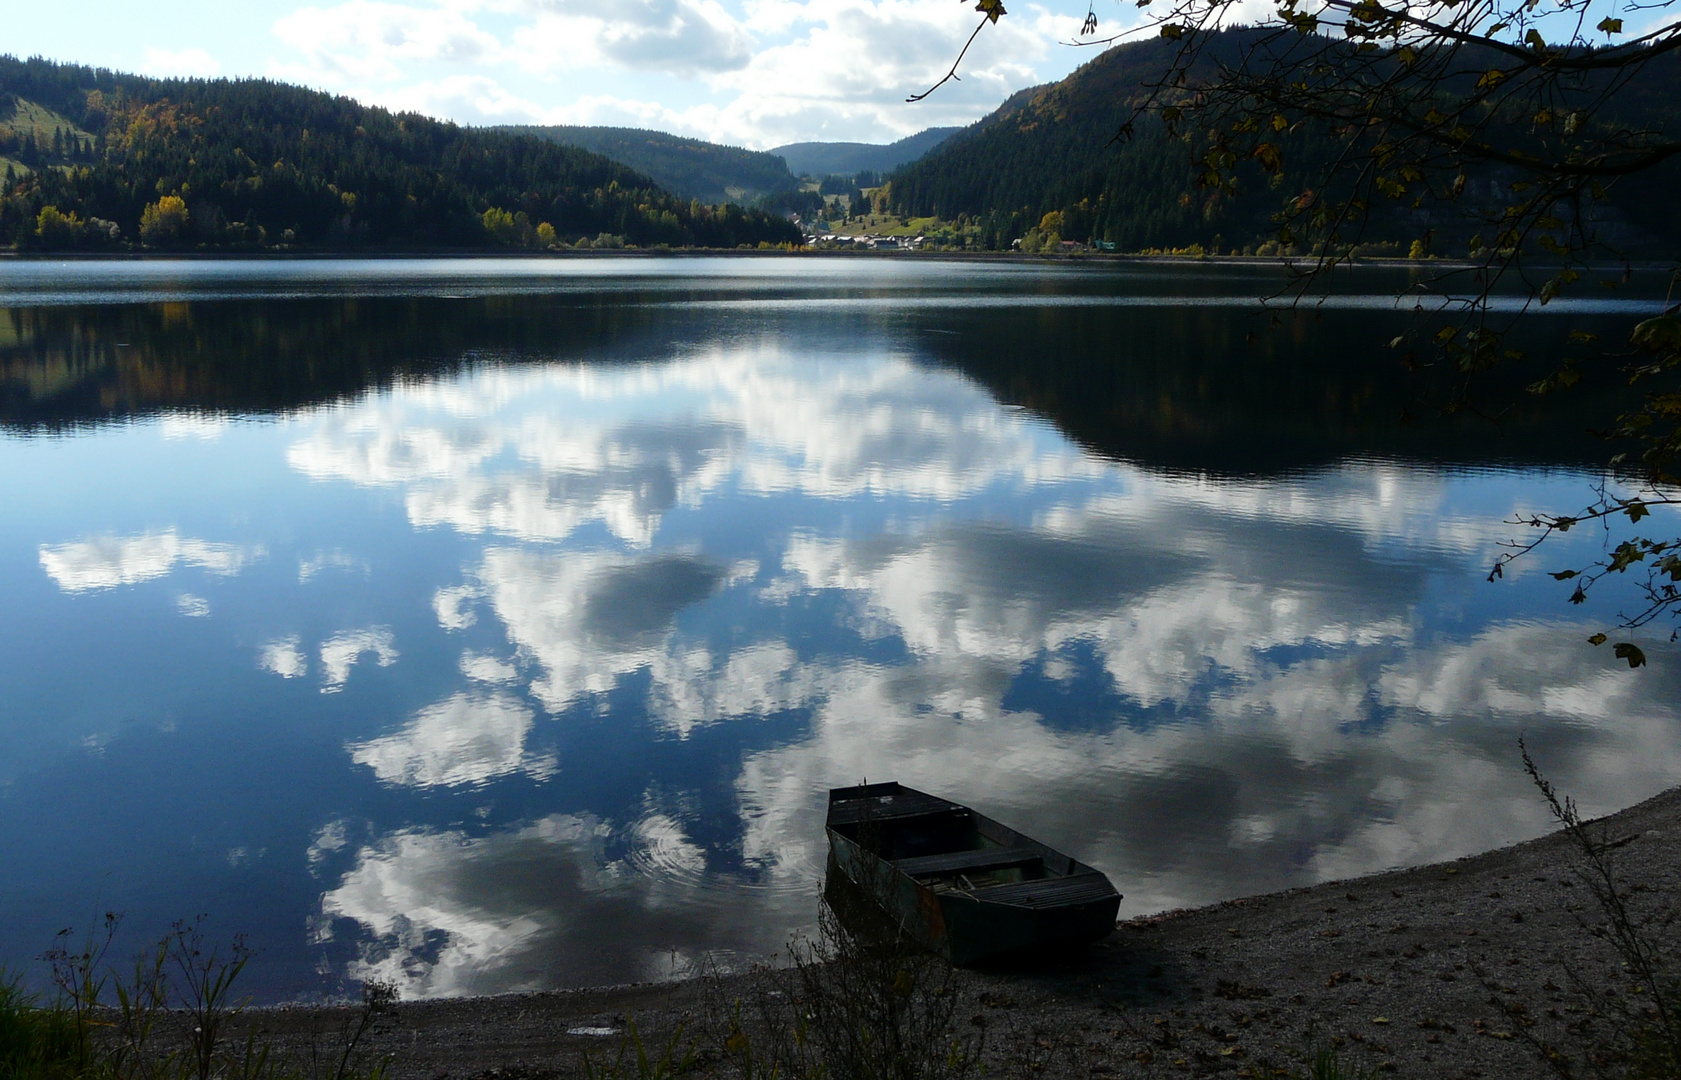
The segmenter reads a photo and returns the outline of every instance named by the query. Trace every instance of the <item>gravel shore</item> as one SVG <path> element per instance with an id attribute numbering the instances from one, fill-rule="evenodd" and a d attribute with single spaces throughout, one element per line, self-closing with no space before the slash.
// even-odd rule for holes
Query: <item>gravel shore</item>
<path id="1" fill-rule="evenodd" d="M 1593 985 L 1633 993 L 1617 956 L 1591 930 L 1601 915 L 1574 872 L 1581 858 L 1561 833 L 1465 859 L 1136 919 L 1120 924 L 1108 941 L 1038 968 L 962 972 L 957 985 L 959 1026 L 985 1035 L 987 1076 L 1251 1076 L 1256 1065 L 1298 1068 L 1313 1046 L 1336 1045 L 1343 1060 L 1399 1077 L 1521 1077 L 1553 1075 L 1535 1050 L 1535 1038 L 1571 1045 L 1566 1026 L 1584 1013 L 1566 968 Z M 583 1055 L 611 1060 L 632 1021 L 648 1044 L 661 1043 L 682 1025 L 683 1040 L 716 1047 L 718 1003 L 752 995 L 771 976 L 750 974 L 678 983 L 401 1004 L 377 1036 L 372 1051 L 389 1056 L 392 1080 L 582 1076 Z M 1680 787 L 1595 823 L 1611 847 L 1619 880 L 1646 911 L 1672 904 L 1681 881 L 1681 791 Z M 296 1044 L 343 1021 L 343 1009 L 284 1007 L 248 1011 L 245 1017 L 267 1036 Z"/>

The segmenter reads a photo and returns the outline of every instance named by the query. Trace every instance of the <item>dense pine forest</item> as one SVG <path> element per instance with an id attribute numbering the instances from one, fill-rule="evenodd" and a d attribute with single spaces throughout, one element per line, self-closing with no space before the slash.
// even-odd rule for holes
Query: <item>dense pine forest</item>
<path id="1" fill-rule="evenodd" d="M 862 173 L 883 173 L 921 158 L 963 128 L 938 127 L 926 129 L 888 144 L 848 142 L 798 142 L 773 148 L 769 153 L 783 157 L 790 170 L 801 175 L 817 177 L 828 175 L 852 177 Z"/>
<path id="2" fill-rule="evenodd" d="M 715 204 L 730 202 L 749 204 L 764 195 L 796 191 L 800 183 L 780 156 L 649 130 L 617 127 L 552 125 L 548 126 L 506 126 L 499 130 L 539 137 L 555 143 L 588 150 L 634 168 L 677 196 Z"/>
<path id="3" fill-rule="evenodd" d="M 462 127 L 414 114 L 396 114 L 339 97 L 265 80 L 159 80 L 43 60 L 0 56 L 0 243 L 35 250 L 383 250 L 537 248 L 579 244 L 730 248 L 799 241 L 797 229 L 775 215 L 732 205 L 713 207 L 674 197 L 641 174 L 593 153 L 520 134 Z"/>
<path id="4" fill-rule="evenodd" d="M 1171 135 L 1155 117 L 1141 118 L 1127 139 L 1119 137 L 1149 83 L 1160 79 L 1179 46 L 1160 39 L 1113 47 L 1060 82 L 1019 92 L 989 116 L 893 174 L 885 201 L 894 212 L 912 217 L 967 218 L 979 224 L 983 246 L 1001 249 L 1020 237 L 1105 241 L 1124 251 L 1195 246 L 1223 250 L 1264 245 L 1275 237 L 1274 214 L 1315 184 L 1334 141 L 1306 126 L 1281 137 L 1286 166 L 1270 176 L 1257 164 L 1241 171 L 1236 192 L 1198 186 L 1207 141 L 1195 130 Z M 1631 251 L 1681 241 L 1681 209 L 1670 194 L 1681 177 L 1681 160 L 1613 184 L 1603 208 L 1605 232 Z M 1420 220 L 1409 205 L 1394 204 L 1373 215 L 1365 238 L 1375 242 L 1405 242 L 1428 226 L 1444 243 L 1476 232 L 1478 212 L 1498 211 L 1506 177 L 1491 172 L 1470 179 L 1480 197 L 1464 200 L 1464 221 Z M 1672 56 L 1654 65 L 1618 96 L 1634 114 L 1622 120 L 1676 129 L 1681 91 L 1681 58 Z M 1213 62 L 1237 63 L 1262 30 L 1236 30 L 1223 33 L 1203 49 L 1202 70 L 1212 74 Z"/>

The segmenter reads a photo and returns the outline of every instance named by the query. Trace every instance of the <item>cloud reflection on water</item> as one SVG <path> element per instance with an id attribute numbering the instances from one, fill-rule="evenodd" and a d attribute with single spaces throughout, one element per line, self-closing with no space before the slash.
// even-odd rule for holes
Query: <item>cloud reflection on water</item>
<path id="1" fill-rule="evenodd" d="M 262 546 L 246 547 L 182 537 L 174 528 L 125 537 L 101 536 L 55 545 L 41 545 L 38 553 L 42 569 L 66 592 L 101 590 L 136 584 L 168 575 L 179 564 L 200 568 L 216 576 L 235 576 L 250 562 L 264 557 Z"/>
<path id="2" fill-rule="evenodd" d="M 534 710 L 507 694 L 474 694 L 463 692 L 419 711 L 400 731 L 349 746 L 352 762 L 369 767 L 382 782 L 423 787 L 482 783 L 494 777 L 519 771 L 540 779 L 553 773 L 556 763 L 553 755 L 527 755 L 524 742 L 534 723 Z"/>
<path id="3" fill-rule="evenodd" d="M 1361 461 L 1286 479 L 1222 482 L 1156 473 L 1086 453 L 957 376 L 896 359 L 799 361 L 763 343 L 656 366 L 478 372 L 451 383 L 408 386 L 320 416 L 289 452 L 292 465 L 311 477 L 401 488 L 411 523 L 487 539 L 432 597 L 439 628 L 472 637 L 460 663 L 468 688 L 414 714 L 397 730 L 350 745 L 351 757 L 389 785 L 465 787 L 518 776 L 563 792 L 594 764 L 532 750 L 534 731 L 604 711 L 642 753 L 719 728 L 740 728 L 723 843 L 696 839 L 718 829 L 695 804 L 717 780 L 663 775 L 620 817 L 561 812 L 481 828 L 406 822 L 368 840 L 323 901 L 323 914 L 363 928 L 358 972 L 398 978 L 417 996 L 658 975 L 660 951 L 767 950 L 804 920 L 823 860 L 823 795 L 834 784 L 892 777 L 972 803 L 1109 871 L 1134 913 L 1455 855 L 1536 834 L 1545 820 L 1514 759 L 1520 729 L 1587 808 L 1607 808 L 1674 782 L 1681 759 L 1674 657 L 1659 647 L 1638 679 L 1609 672 L 1578 626 L 1501 613 L 1502 593 L 1466 597 L 1513 498 L 1499 477 Z M 801 716 L 795 736 L 759 736 L 769 717 Z"/>
<path id="4" fill-rule="evenodd" d="M 552 988 L 557 971 L 581 985 L 667 978 L 690 973 L 703 952 L 768 952 L 782 943 L 776 935 L 795 911 L 810 904 L 809 896 L 780 896 L 781 910 L 743 911 L 738 895 L 708 886 L 704 857 L 673 820 L 655 813 L 622 829 L 586 815 L 553 814 L 489 836 L 472 836 L 462 830 L 402 829 L 358 849 L 353 867 L 324 895 L 318 940 L 331 940 L 331 920 L 349 920 L 368 937 L 346 974 L 359 979 L 378 977 L 396 981 L 406 997 L 443 997 Z"/>

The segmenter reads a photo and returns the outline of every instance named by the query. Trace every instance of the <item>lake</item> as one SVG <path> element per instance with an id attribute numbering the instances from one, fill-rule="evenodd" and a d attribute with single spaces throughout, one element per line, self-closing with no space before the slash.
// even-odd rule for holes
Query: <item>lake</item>
<path id="1" fill-rule="evenodd" d="M 679 978 L 703 962 L 751 964 L 815 925 L 829 786 L 894 779 L 967 803 L 1106 871 L 1124 894 L 1123 917 L 1471 853 L 1541 834 L 1549 819 L 1520 767 L 1518 736 L 1589 813 L 1619 808 L 1681 781 L 1681 665 L 1665 631 L 1642 636 L 1651 665 L 1632 673 L 1584 639 L 1615 624 L 1617 594 L 1574 608 L 1548 572 L 1590 555 L 1604 537 L 1579 529 L 1494 584 L 1484 580 L 1515 513 L 1583 506 L 1609 449 L 1586 432 L 1616 411 L 1617 380 L 1590 380 L 1561 403 L 1489 384 L 1501 420 L 1438 413 L 1388 341 L 1417 327 L 1405 269 L 1340 274 L 1325 304 L 1261 304 L 1288 282 L 1272 267 L 784 258 L 9 262 L 0 271 L 0 835 L 0 966 L 33 972 L 56 931 L 124 912 L 123 950 L 197 913 L 260 950 L 244 986 L 263 1002 L 339 995 L 367 976 L 392 977 L 411 998 Z M 1620 336 L 1651 301 L 1620 295 L 1548 306 L 1518 333 L 1542 357 L 1576 328 Z"/>

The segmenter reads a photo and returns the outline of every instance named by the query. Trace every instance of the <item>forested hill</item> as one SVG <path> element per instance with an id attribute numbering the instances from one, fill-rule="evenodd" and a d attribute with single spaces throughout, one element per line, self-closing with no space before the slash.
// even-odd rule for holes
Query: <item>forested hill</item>
<path id="1" fill-rule="evenodd" d="M 707 142 L 650 130 L 616 127 L 555 125 L 551 126 L 507 126 L 497 130 L 533 135 L 553 142 L 589 150 L 636 169 L 675 195 L 715 204 L 734 201 L 747 204 L 764 195 L 794 191 L 799 182 L 782 159 L 775 154 Z"/>
<path id="2" fill-rule="evenodd" d="M 888 201 L 897 213 L 955 219 L 964 214 L 981 225 L 986 245 L 1004 247 L 1035 229 L 1071 240 L 1112 241 L 1121 250 L 1198 245 L 1228 249 L 1266 241 L 1274 235 L 1273 216 L 1294 196 L 1318 182 L 1312 166 L 1329 152 L 1330 141 L 1306 127 L 1289 135 L 1285 173 L 1270 179 L 1257 167 L 1241 175 L 1237 194 L 1198 189 L 1199 160 L 1204 149 L 1194 134 L 1174 139 L 1154 116 L 1141 119 L 1129 140 L 1115 138 L 1144 94 L 1143 84 L 1159 79 L 1178 50 L 1177 42 L 1155 39 L 1113 47 L 1059 82 L 1018 92 L 993 113 L 892 175 Z M 1612 189 L 1606 213 L 1621 215 L 1619 238 L 1637 249 L 1642 238 L 1663 237 L 1672 242 L 1681 234 L 1681 215 L 1670 192 L 1681 175 L 1681 160 L 1645 176 L 1625 178 Z M 1629 99 L 1662 110 L 1664 121 L 1674 126 L 1681 95 L 1681 59 L 1671 56 L 1649 68 Z M 1373 216 L 1369 238 L 1386 240 L 1418 235 L 1411 210 L 1398 205 Z M 1202 56 L 1236 63 L 1260 30 L 1228 30 L 1206 44 Z M 1489 173 L 1481 190 L 1492 192 L 1505 178 Z M 1491 193 L 1488 207 L 1465 202 L 1465 210 L 1501 209 Z M 1452 234 L 1446 223 L 1429 222 L 1442 238 Z"/>
<path id="3" fill-rule="evenodd" d="M 1142 84 L 1158 77 L 1177 51 L 1176 43 L 1157 39 L 1110 48 L 1061 82 L 1018 92 L 991 114 L 893 175 L 890 196 L 895 208 L 918 215 L 933 214 L 952 219 L 962 214 L 981 221 L 990 246 L 1006 246 L 1052 212 L 1064 213 L 1063 238 L 1112 240 L 1123 250 L 1204 241 L 1205 208 L 1195 188 L 1197 147 L 1168 137 L 1159 123 L 1142 122 L 1132 140 L 1117 144 L 1115 136 L 1143 95 Z M 1222 217 L 1242 217 L 1264 232 L 1272 199 L 1234 214 L 1226 207 Z"/>
<path id="4" fill-rule="evenodd" d="M 663 191 L 648 177 L 599 155 L 526 135 L 463 127 L 413 114 L 396 114 L 340 97 L 264 80 L 157 80 L 93 68 L 0 56 L 0 242 L 31 249 L 149 249 L 176 250 L 536 248 L 578 243 L 727 247 L 798 241 L 797 230 L 775 216 L 734 206 L 704 207 Z"/>
<path id="5" fill-rule="evenodd" d="M 783 157 L 791 171 L 799 175 L 821 176 L 834 175 L 851 177 L 861 172 L 882 173 L 921 158 L 962 128 L 943 127 L 927 129 L 889 144 L 877 144 L 850 142 L 804 142 L 775 147 L 769 153 Z"/>

